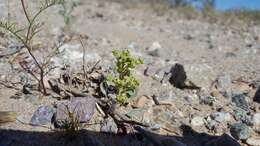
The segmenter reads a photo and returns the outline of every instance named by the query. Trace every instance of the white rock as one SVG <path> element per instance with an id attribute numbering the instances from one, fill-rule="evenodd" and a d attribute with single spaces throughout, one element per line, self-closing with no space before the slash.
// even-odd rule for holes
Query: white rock
<path id="1" fill-rule="evenodd" d="M 211 85 L 213 81 L 214 81 L 216 77 L 216 73 L 215 73 L 213 68 L 207 64 L 198 64 L 192 63 L 190 64 L 185 64 L 184 67 L 188 78 L 196 85 L 200 87 L 203 87 L 209 89 Z"/>
<path id="2" fill-rule="evenodd" d="M 232 116 L 231 115 L 230 113 L 220 112 L 214 112 L 216 113 L 212 113 L 211 116 L 215 121 L 220 122 L 226 122 L 230 121 Z"/>
<path id="3" fill-rule="evenodd" d="M 195 127 L 204 125 L 204 118 L 199 116 L 194 117 L 191 121 L 191 125 Z"/>
<path id="4" fill-rule="evenodd" d="M 256 113 L 253 117 L 253 122 L 254 126 L 260 127 L 260 113 Z"/>
<path id="5" fill-rule="evenodd" d="M 151 46 L 149 48 L 150 51 L 158 49 L 161 49 L 162 48 L 159 42 L 153 42 Z"/>
<path id="6" fill-rule="evenodd" d="M 260 138 L 256 139 L 254 138 L 250 138 L 246 140 L 246 143 L 251 146 L 260 146 Z"/>

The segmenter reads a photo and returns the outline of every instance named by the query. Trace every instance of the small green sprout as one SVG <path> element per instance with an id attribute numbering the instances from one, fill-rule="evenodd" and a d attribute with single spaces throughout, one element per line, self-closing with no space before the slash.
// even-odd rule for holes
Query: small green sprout
<path id="1" fill-rule="evenodd" d="M 126 104 L 128 99 L 129 98 L 133 96 L 136 92 L 137 87 L 141 84 L 140 83 L 138 79 L 133 75 L 131 71 L 138 66 L 138 65 L 143 64 L 143 60 L 139 58 L 138 59 L 131 56 L 130 51 L 128 50 L 121 50 L 123 51 L 115 50 L 111 51 L 116 59 L 116 68 L 117 76 L 108 75 L 108 81 L 110 81 L 114 84 L 117 89 L 117 94 L 116 99 L 118 103 L 122 104 Z"/>

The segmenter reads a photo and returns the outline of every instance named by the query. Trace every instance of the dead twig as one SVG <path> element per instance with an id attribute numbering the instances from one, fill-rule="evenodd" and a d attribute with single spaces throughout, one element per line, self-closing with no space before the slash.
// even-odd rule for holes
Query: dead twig
<path id="1" fill-rule="evenodd" d="M 82 69 L 84 74 L 84 78 L 88 77 L 87 76 L 85 65 L 85 62 L 86 50 L 85 46 L 82 40 L 82 38 L 83 37 L 79 36 L 79 40 L 81 44 L 83 52 L 82 63 Z"/>
<path id="2" fill-rule="evenodd" d="M 7 84 L 9 83 L 2 81 L 0 81 L 0 85 L 2 85 L 6 87 L 7 88 L 11 88 L 17 90 L 22 90 L 11 83 Z"/>
<path id="3" fill-rule="evenodd" d="M 88 72 L 88 74 L 89 74 L 93 73 L 96 67 L 101 61 L 102 60 L 98 60 L 91 68 Z"/>

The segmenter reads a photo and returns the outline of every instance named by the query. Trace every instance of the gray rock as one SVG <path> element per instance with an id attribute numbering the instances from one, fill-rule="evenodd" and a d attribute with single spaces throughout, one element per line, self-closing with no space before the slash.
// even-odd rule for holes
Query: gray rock
<path id="1" fill-rule="evenodd" d="M 195 94 L 191 95 L 184 96 L 184 98 L 185 100 L 190 103 L 194 103 L 198 101 L 199 103 L 199 97 Z"/>
<path id="2" fill-rule="evenodd" d="M 260 127 L 260 113 L 256 113 L 255 115 L 254 113 L 253 120 L 253 125 L 257 127 Z"/>
<path id="3" fill-rule="evenodd" d="M 109 118 L 105 118 L 101 125 L 100 131 L 102 132 L 111 133 L 117 133 L 117 129 L 118 131 L 116 123 L 114 121 L 111 117 L 107 117 Z"/>
<path id="4" fill-rule="evenodd" d="M 160 57 L 161 56 L 161 52 L 160 51 L 162 48 L 159 42 L 153 42 L 153 44 L 149 47 L 147 49 L 148 51 L 148 55 L 155 57 Z"/>
<path id="5" fill-rule="evenodd" d="M 231 88 L 232 82 L 231 84 L 231 79 L 230 75 L 219 75 L 217 78 L 217 88 L 224 97 L 231 98 Z"/>
<path id="6" fill-rule="evenodd" d="M 173 102 L 176 98 L 176 96 L 174 92 L 172 91 L 166 91 L 159 93 L 158 100 L 158 101 L 164 103 L 169 103 Z"/>
<path id="7" fill-rule="evenodd" d="M 205 96 L 200 99 L 200 103 L 208 105 L 213 106 L 214 102 L 216 101 L 215 97 L 211 96 Z"/>
<path id="8" fill-rule="evenodd" d="M 92 117 L 95 111 L 95 106 L 96 100 L 95 98 L 91 96 L 86 96 L 88 97 L 75 97 L 68 101 L 64 101 L 57 104 L 57 112 L 55 118 L 55 123 L 59 125 L 56 126 L 60 126 L 59 122 L 67 120 L 69 120 L 68 113 L 74 113 L 81 123 L 85 123 L 89 121 Z"/>
<path id="9" fill-rule="evenodd" d="M 144 118 L 143 117 L 144 113 L 148 110 L 146 107 L 142 108 L 134 109 L 130 110 L 127 114 L 126 112 L 126 116 L 127 116 L 132 119 L 140 121 Z"/>
<path id="10" fill-rule="evenodd" d="M 241 94 L 240 95 L 236 95 L 232 97 L 232 102 L 235 103 L 236 106 L 246 111 L 249 111 L 249 106 L 246 100 L 246 99 L 245 95 Z"/>
<path id="11" fill-rule="evenodd" d="M 38 108 L 34 113 L 30 121 L 31 124 L 36 125 L 46 125 L 51 124 L 51 121 L 54 114 L 56 110 L 53 107 L 49 106 L 42 106 Z"/>
<path id="12" fill-rule="evenodd" d="M 152 50 L 148 52 L 148 54 L 154 57 L 160 57 L 161 55 L 160 54 L 160 50 L 158 49 L 154 49 L 156 50 Z"/>
<path id="13" fill-rule="evenodd" d="M 219 123 L 214 120 L 213 121 L 210 117 L 208 121 L 207 119 L 207 122 L 206 127 L 210 130 L 216 130 L 217 127 L 218 129 Z"/>
<path id="14" fill-rule="evenodd" d="M 192 118 L 191 122 L 191 126 L 197 127 L 198 126 L 203 126 L 204 124 L 204 118 L 199 116 L 194 116 L 196 117 Z"/>
<path id="15" fill-rule="evenodd" d="M 164 66 L 158 69 L 155 74 L 154 77 L 159 80 L 161 80 L 159 81 L 163 84 L 167 84 L 171 76 L 171 74 L 169 74 L 169 73 L 171 69 L 172 65 L 168 65 Z"/>
<path id="16" fill-rule="evenodd" d="M 158 69 L 155 65 L 149 64 L 144 71 L 144 75 L 147 76 L 153 76 L 157 73 L 156 72 Z"/>
<path id="17" fill-rule="evenodd" d="M 240 144 L 234 139 L 230 136 L 226 134 L 223 134 L 223 135 L 206 143 L 204 146 L 240 146 Z"/>
<path id="18" fill-rule="evenodd" d="M 211 87 L 212 83 L 215 79 L 216 77 L 216 73 L 215 73 L 213 68 L 207 64 L 206 63 L 202 64 L 194 63 L 190 63 L 192 64 L 185 64 L 185 69 L 188 79 L 194 83 L 197 86 L 208 89 Z"/>
<path id="19" fill-rule="evenodd" d="M 234 112 L 235 119 L 244 123 L 250 126 L 254 125 L 253 124 L 252 120 L 251 120 L 250 116 L 248 116 L 246 111 L 242 109 L 238 108 L 239 109 L 235 109 Z"/>
<path id="20" fill-rule="evenodd" d="M 260 138 L 256 139 L 257 138 L 248 138 L 246 141 L 247 144 L 251 146 L 260 146 Z"/>
<path id="21" fill-rule="evenodd" d="M 253 101 L 258 102 L 256 103 L 260 103 L 260 85 L 257 90 L 253 99 Z"/>
<path id="22" fill-rule="evenodd" d="M 159 130 L 160 130 L 161 126 L 160 124 L 155 124 L 151 126 L 150 129 L 154 131 Z"/>
<path id="23" fill-rule="evenodd" d="M 231 115 L 229 113 L 219 112 L 214 112 L 216 113 L 212 113 L 211 116 L 212 119 L 218 122 L 227 122 L 231 120 Z"/>
<path id="24" fill-rule="evenodd" d="M 233 125 L 232 124 L 230 131 L 231 135 L 235 138 L 239 140 L 244 140 L 248 139 L 251 135 L 251 131 L 250 129 L 246 124 L 242 123 L 237 123 Z"/>

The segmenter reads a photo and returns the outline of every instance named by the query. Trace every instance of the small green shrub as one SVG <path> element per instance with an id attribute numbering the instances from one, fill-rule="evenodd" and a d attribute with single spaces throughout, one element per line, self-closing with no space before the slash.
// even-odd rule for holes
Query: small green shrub
<path id="1" fill-rule="evenodd" d="M 131 56 L 130 51 L 128 50 L 118 51 L 120 50 L 113 50 L 112 52 L 114 56 L 116 59 L 116 69 L 117 75 L 115 76 L 110 75 L 108 76 L 108 80 L 112 82 L 115 86 L 117 89 L 117 94 L 116 99 L 118 103 L 123 104 L 127 103 L 127 99 L 133 96 L 136 92 L 136 90 L 140 83 L 138 79 L 133 75 L 131 71 L 138 66 L 138 65 L 143 64 L 143 60 L 139 58 L 138 59 Z"/>

